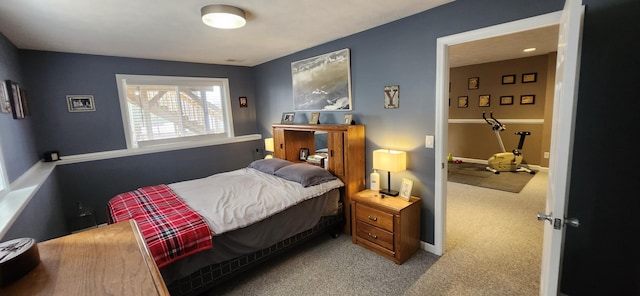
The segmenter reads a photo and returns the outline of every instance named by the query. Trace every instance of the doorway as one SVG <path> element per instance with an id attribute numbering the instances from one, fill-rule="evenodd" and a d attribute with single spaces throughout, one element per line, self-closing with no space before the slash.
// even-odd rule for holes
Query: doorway
<path id="1" fill-rule="evenodd" d="M 448 46 L 495 37 L 559 24 L 562 12 L 557 12 L 526 19 L 445 37 L 439 38 L 437 46 L 436 99 L 436 141 L 435 161 L 436 165 L 435 172 L 435 202 L 434 225 L 434 250 L 437 255 L 444 255 L 445 247 L 447 196 L 447 151 L 446 147 L 448 140 L 448 107 L 449 65 Z M 531 220 L 535 219 L 535 213 L 531 213 Z"/>

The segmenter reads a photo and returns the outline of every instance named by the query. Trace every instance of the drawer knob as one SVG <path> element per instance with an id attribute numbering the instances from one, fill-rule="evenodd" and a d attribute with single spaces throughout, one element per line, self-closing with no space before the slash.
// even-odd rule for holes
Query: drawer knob
<path id="1" fill-rule="evenodd" d="M 368 233 L 369 236 L 375 239 L 377 239 L 377 235 L 371 234 L 373 233 Z"/>
<path id="2" fill-rule="evenodd" d="M 377 217 L 374 217 L 370 215 L 369 214 L 368 219 L 369 219 L 373 221 L 377 221 Z"/>

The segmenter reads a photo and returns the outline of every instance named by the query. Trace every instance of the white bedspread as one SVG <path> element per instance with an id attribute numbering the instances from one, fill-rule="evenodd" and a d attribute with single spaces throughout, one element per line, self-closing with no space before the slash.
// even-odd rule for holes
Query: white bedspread
<path id="1" fill-rule="evenodd" d="M 314 186 L 304 187 L 298 183 L 289 181 L 272 175 L 266 174 L 251 168 L 245 168 L 217 174 L 204 178 L 168 184 L 171 189 L 184 200 L 186 204 L 199 213 L 207 220 L 211 229 L 214 234 L 221 234 L 225 232 L 244 227 L 277 213 L 308 199 L 319 196 L 335 188 L 344 186 L 343 182 L 338 179 Z"/>

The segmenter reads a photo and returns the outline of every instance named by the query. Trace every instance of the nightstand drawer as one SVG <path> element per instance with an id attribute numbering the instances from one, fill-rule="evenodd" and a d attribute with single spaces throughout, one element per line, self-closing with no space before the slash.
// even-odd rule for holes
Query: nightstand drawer
<path id="1" fill-rule="evenodd" d="M 357 236 L 371 242 L 391 251 L 394 251 L 393 238 L 393 233 L 384 230 L 367 224 L 362 222 L 358 221 L 356 226 L 357 230 Z"/>
<path id="2" fill-rule="evenodd" d="M 394 215 L 369 207 L 365 206 L 360 203 L 356 203 L 356 219 L 371 225 L 381 228 L 390 232 L 394 232 L 393 219 Z"/>

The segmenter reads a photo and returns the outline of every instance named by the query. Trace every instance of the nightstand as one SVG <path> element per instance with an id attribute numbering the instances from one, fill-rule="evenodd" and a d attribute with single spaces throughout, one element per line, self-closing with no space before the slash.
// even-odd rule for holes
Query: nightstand
<path id="1" fill-rule="evenodd" d="M 387 196 L 383 198 L 378 191 L 364 190 L 353 195 L 351 200 L 352 234 L 352 242 L 377 253 L 400 265 L 420 248 L 420 209 L 421 198 L 412 196 L 408 202 L 399 197 Z"/>

